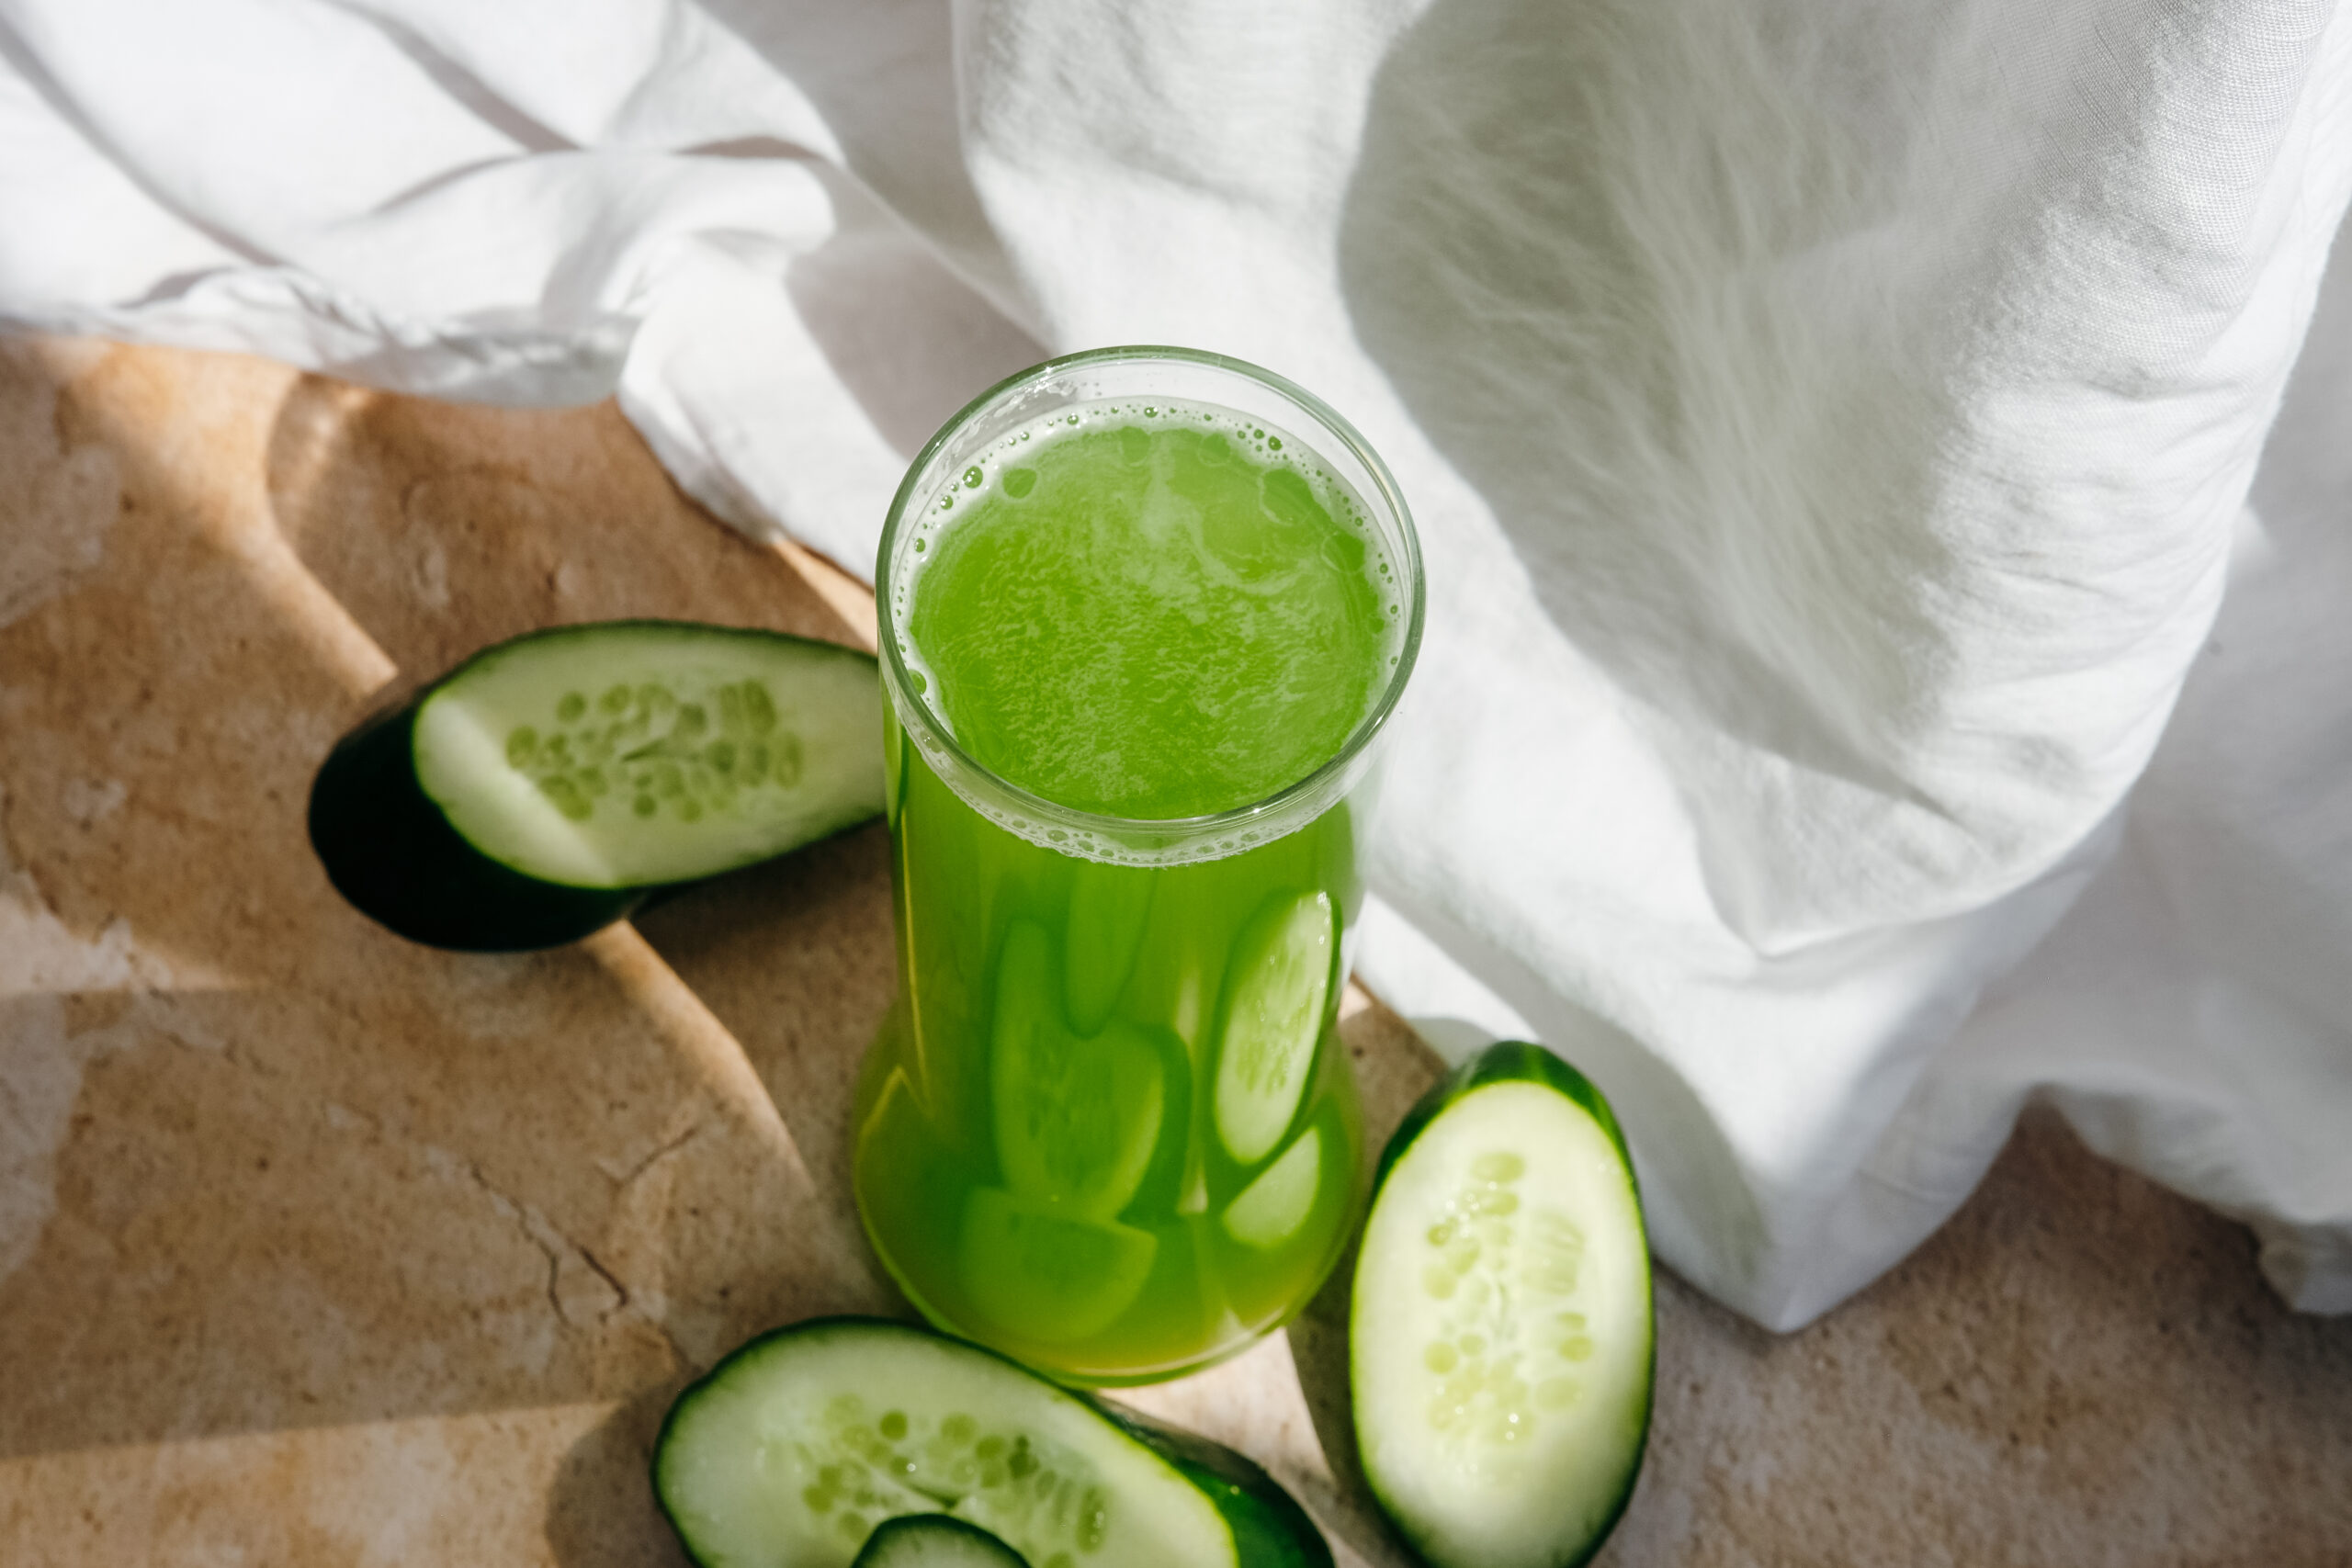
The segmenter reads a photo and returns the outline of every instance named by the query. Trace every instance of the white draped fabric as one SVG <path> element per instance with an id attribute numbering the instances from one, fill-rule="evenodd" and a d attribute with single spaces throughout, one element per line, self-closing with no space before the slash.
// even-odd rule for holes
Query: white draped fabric
<path id="1" fill-rule="evenodd" d="M 1391 460 L 1424 532 L 1432 595 L 1423 666 L 1399 727 L 1361 969 L 1443 1048 L 1525 1032 L 1587 1067 L 1629 1127 L 1659 1251 L 1694 1282 L 1769 1325 L 1803 1323 L 1897 1260 L 1966 1196 L 2029 1096 L 2052 1098 L 2098 1149 L 2256 1225 L 2268 1278 L 2301 1306 L 2352 1311 L 2352 267 L 2311 326 L 2352 175 L 2352 21 L 2324 0 L 1215 0 L 1146 6 L 1066 0 L 0 0 L 0 315 L 21 326 L 254 351 L 379 385 L 464 400 L 620 402 L 681 483 L 737 527 L 794 536 L 864 571 L 899 471 L 933 426 L 989 381 L 1046 354 L 1125 341 L 1192 344 L 1273 367 L 1327 397 Z"/>

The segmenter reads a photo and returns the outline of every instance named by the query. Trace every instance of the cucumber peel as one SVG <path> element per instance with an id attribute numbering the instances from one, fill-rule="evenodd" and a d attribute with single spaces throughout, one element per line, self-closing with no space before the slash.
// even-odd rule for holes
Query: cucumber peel
<path id="1" fill-rule="evenodd" d="M 914 1514 L 888 1519 L 875 1529 L 853 1562 L 853 1568 L 1032 1568 L 1028 1562 L 995 1534 L 945 1514 Z"/>
<path id="2" fill-rule="evenodd" d="M 1238 1561 L 1245 1568 L 1333 1568 L 1334 1560 L 1328 1542 L 1305 1509 L 1263 1468 L 1231 1449 L 1152 1420 L 1130 1409 L 1101 1403 L 1107 1416 L 1165 1460 L 1212 1501 L 1225 1517 L 1234 1538 Z"/>
<path id="3" fill-rule="evenodd" d="M 842 1316 L 808 1321 L 758 1337 L 726 1358 L 676 1399 L 655 1444 L 651 1472 L 658 1501 L 689 1554 L 703 1568 L 848 1568 L 886 1519 L 945 1514 L 991 1533 L 1034 1568 L 1328 1568 L 1332 1559 L 1310 1519 L 1263 1472 L 1236 1454 L 1068 1391 L 994 1352 L 906 1323 Z"/>
<path id="4" fill-rule="evenodd" d="M 857 650 L 765 631 L 660 621 L 614 621 L 530 632 L 478 652 L 397 709 L 368 721 L 338 743 L 320 770 L 310 801 L 310 836 L 332 883 L 359 909 L 402 936 L 431 945 L 471 951 L 518 951 L 570 942 L 630 912 L 652 892 L 775 856 L 881 812 L 880 702 L 874 659 Z"/>
<path id="5" fill-rule="evenodd" d="M 1351 1379 L 1358 1444 L 1370 1489 L 1418 1552 L 1435 1568 L 1575 1568 L 1597 1552 L 1629 1500 L 1646 1443 L 1655 1370 L 1655 1326 L 1647 1247 L 1633 1168 L 1622 1132 L 1603 1096 L 1575 1069 L 1536 1045 L 1506 1042 L 1472 1057 L 1428 1091 L 1385 1147 L 1355 1274 L 1351 1319 Z"/>

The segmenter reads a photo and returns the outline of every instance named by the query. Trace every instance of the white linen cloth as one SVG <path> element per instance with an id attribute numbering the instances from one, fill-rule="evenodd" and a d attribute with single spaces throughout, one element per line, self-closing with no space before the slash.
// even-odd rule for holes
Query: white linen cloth
<path id="1" fill-rule="evenodd" d="M 24 326 L 255 351 L 381 385 L 462 399 L 620 402 L 683 485 L 738 527 L 797 537 L 864 571 L 899 469 L 933 425 L 992 379 L 1051 351 L 1165 341 L 1231 352 L 1304 381 L 1359 424 L 1396 470 L 1425 536 L 1431 617 L 1415 694 L 1401 718 L 1360 962 L 1373 986 L 1454 1051 L 1492 1032 L 1532 1033 L 1588 1068 L 1630 1129 L 1659 1252 L 1703 1289 L 1770 1326 L 1803 1323 L 1890 1266 L 1959 1204 L 2030 1094 L 2052 1097 L 2098 1149 L 2256 1225 L 2268 1278 L 2300 1306 L 2352 1310 L 2352 276 L 2341 283 L 2249 511 L 2245 502 L 2352 184 L 2352 25 L 2329 0 L 1357 0 L 1138 5 L 908 0 L 0 0 L 0 316 Z"/>

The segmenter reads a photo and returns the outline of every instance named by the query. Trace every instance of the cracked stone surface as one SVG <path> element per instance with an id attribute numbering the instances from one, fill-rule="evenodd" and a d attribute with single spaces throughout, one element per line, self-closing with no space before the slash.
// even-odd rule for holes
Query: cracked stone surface
<path id="1" fill-rule="evenodd" d="M 741 541 L 684 502 L 611 406 L 545 413 L 458 408 L 385 396 L 243 358 L 0 338 L 0 1562 L 656 1564 L 679 1561 L 643 1479 L 650 1438 L 675 1391 L 744 1337 L 821 1311 L 903 1311 L 865 1252 L 847 1200 L 845 1114 L 855 1063 L 894 987 L 885 840 L 871 829 L 717 883 L 568 950 L 520 958 L 445 955 L 401 943 L 344 907 L 316 868 L 301 828 L 310 774 L 336 734 L 485 641 L 554 622 L 636 614 L 726 620 L 852 641 L 871 637 L 871 604 L 820 562 Z M 1768 1339 L 1662 1279 L 1659 1399 L 1648 1470 L 1606 1563 L 1667 1563 L 2344 1564 L 2352 1550 L 2352 1322 L 2292 1318 L 2261 1290 L 2240 1229 L 2089 1158 L 2055 1125 L 2030 1118 L 1976 1201 L 1905 1268 L 1807 1333 Z M 1132 1396 L 1266 1461 L 1326 1522 L 1342 1563 L 1403 1563 L 1363 1495 L 1346 1433 L 1344 1289 L 1331 1287 L 1292 1329 L 1213 1372 Z M 1399 1021 L 1359 997 L 1345 1028 L 1379 1135 L 1436 1069 Z"/>

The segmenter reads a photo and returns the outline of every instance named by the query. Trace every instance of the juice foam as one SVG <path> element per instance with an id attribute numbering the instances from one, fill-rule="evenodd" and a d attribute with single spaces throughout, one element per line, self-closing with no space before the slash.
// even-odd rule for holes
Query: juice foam
<path id="1" fill-rule="evenodd" d="M 969 756 L 1002 778 L 1061 805 L 1109 816 L 1158 820 L 1215 814 L 1265 799 L 1332 759 L 1370 713 L 1396 658 L 1401 624 L 1392 566 L 1352 493 L 1295 442 L 1227 410 L 1165 402 L 1091 404 L 1008 434 L 931 505 L 893 607 L 894 629 L 932 706 Z"/>

